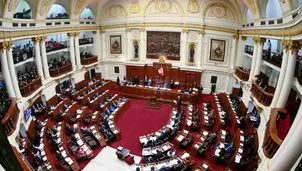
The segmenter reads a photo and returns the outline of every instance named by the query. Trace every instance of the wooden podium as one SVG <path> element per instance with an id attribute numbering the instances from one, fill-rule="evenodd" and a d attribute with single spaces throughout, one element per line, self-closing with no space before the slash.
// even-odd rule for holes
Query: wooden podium
<path id="1" fill-rule="evenodd" d="M 160 104 L 159 103 L 157 100 L 157 99 L 156 95 L 152 96 L 151 95 L 151 99 L 147 102 L 146 108 L 159 109 Z"/>

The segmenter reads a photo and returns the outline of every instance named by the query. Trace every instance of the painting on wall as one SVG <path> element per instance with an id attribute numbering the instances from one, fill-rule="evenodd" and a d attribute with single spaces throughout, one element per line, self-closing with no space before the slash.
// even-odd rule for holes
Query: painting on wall
<path id="1" fill-rule="evenodd" d="M 113 54 L 122 54 L 122 48 L 121 39 L 121 35 L 114 35 L 110 36 L 110 53 Z"/>
<path id="2" fill-rule="evenodd" d="M 225 57 L 225 47 L 226 41 L 222 40 L 211 39 L 210 56 L 210 60 L 216 61 L 223 62 Z"/>

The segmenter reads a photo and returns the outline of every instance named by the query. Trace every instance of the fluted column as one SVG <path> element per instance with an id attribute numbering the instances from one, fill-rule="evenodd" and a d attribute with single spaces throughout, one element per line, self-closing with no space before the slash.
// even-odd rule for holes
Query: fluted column
<path id="1" fill-rule="evenodd" d="M 201 66 L 202 50 L 203 39 L 204 31 L 205 30 L 200 30 L 199 33 L 198 38 L 198 42 L 197 51 L 195 59 L 196 66 L 199 67 Z"/>
<path id="2" fill-rule="evenodd" d="M 277 107 L 280 108 L 284 108 L 288 100 L 289 94 L 291 90 L 292 84 L 294 79 L 294 75 L 296 63 L 297 55 L 298 51 L 301 47 L 301 44 L 297 41 L 289 41 L 288 44 L 289 49 L 289 53 L 288 62 L 286 67 L 286 71 L 283 83 L 279 97 L 277 104 Z"/>
<path id="3" fill-rule="evenodd" d="M 131 28 L 126 28 L 126 37 L 127 39 L 126 48 L 127 46 L 126 50 L 127 48 L 126 60 L 129 61 L 134 57 L 132 54 L 133 48 L 133 44 L 131 42 Z"/>
<path id="4" fill-rule="evenodd" d="M 44 80 L 44 75 L 42 67 L 41 57 L 40 48 L 40 37 L 33 37 L 32 40 L 34 42 L 35 56 L 35 61 L 37 69 L 38 74 L 41 76 L 41 80 Z"/>
<path id="5" fill-rule="evenodd" d="M 46 52 L 47 54 L 46 50 L 45 41 L 47 37 L 48 36 L 42 36 L 41 35 L 40 40 L 41 56 L 43 68 L 45 80 L 46 79 L 50 77 L 48 63 L 47 55 Z"/>
<path id="6" fill-rule="evenodd" d="M 6 88 L 10 97 L 14 97 L 16 96 L 14 91 L 12 82 L 9 70 L 7 59 L 6 42 L 1 42 L 0 45 L 1 62 L 2 74 L 4 78 L 5 82 Z"/>
<path id="7" fill-rule="evenodd" d="M 74 33 L 72 32 L 68 33 L 67 34 L 69 38 L 69 47 L 70 55 L 70 59 L 72 66 L 73 70 L 76 69 L 75 55 L 74 46 Z"/>
<path id="8" fill-rule="evenodd" d="M 288 44 L 289 40 L 282 40 L 283 50 L 282 62 L 281 67 L 277 84 L 276 89 L 274 93 L 274 96 L 271 103 L 271 108 L 275 108 L 277 104 L 279 98 L 283 83 L 284 83 L 285 74 L 287 69 L 288 58 L 289 54 L 289 49 Z"/>
<path id="9" fill-rule="evenodd" d="M 187 39 L 188 29 L 184 28 L 182 31 L 182 36 L 181 43 L 182 41 L 181 46 L 182 44 L 181 50 L 181 54 L 180 58 L 181 58 L 180 60 L 182 65 L 186 65 L 187 61 L 187 48 L 188 50 L 187 43 Z"/>
<path id="10" fill-rule="evenodd" d="M 102 53 L 102 58 L 100 59 L 104 60 L 106 57 L 106 53 L 107 51 L 106 46 L 106 42 L 107 44 L 106 39 L 105 30 L 101 30 L 101 39 Z"/>
<path id="11" fill-rule="evenodd" d="M 93 43 L 94 41 L 93 50 L 94 48 L 93 54 L 98 56 L 98 61 L 100 61 L 102 57 L 101 52 L 100 37 L 100 32 L 98 29 L 97 31 L 93 31 Z"/>
<path id="12" fill-rule="evenodd" d="M 230 65 L 230 70 L 231 70 L 233 71 L 235 67 L 235 60 L 237 55 L 236 52 L 237 43 L 239 36 L 237 33 L 233 35 L 232 43 L 231 56 L 230 63 L 229 67 Z"/>
<path id="13" fill-rule="evenodd" d="M 264 42 L 267 40 L 263 38 L 260 38 L 258 45 L 257 52 L 257 56 L 256 60 L 255 69 L 253 73 L 254 76 L 257 75 L 261 74 L 260 73 L 262 62 L 263 50 Z"/>
<path id="14" fill-rule="evenodd" d="M 235 63 L 236 63 L 235 67 L 238 66 L 242 66 L 243 68 L 244 60 L 244 53 L 245 43 L 244 43 L 247 38 L 246 36 L 241 36 L 241 39 L 238 39 L 237 52 L 236 51 L 237 57 Z"/>
<path id="15" fill-rule="evenodd" d="M 269 164 L 270 166 L 269 171 L 286 170 L 290 170 L 301 154 L 302 152 L 302 145 L 301 147 L 302 141 L 302 106 L 300 103 L 300 106 L 294 121 L 286 137 L 282 143 L 278 150 L 274 156 L 271 160 Z"/>
<path id="16" fill-rule="evenodd" d="M 15 93 L 17 99 L 20 99 L 22 96 L 20 92 L 18 81 L 14 65 L 13 60 L 12 49 L 13 41 L 9 41 L 8 43 L 7 41 L 7 54 L 8 64 L 10 72 L 11 79 L 13 84 L 13 86 Z"/>
<path id="17" fill-rule="evenodd" d="M 254 42 L 254 46 L 253 53 L 252 63 L 250 71 L 249 82 L 251 82 L 254 76 L 255 65 L 256 63 L 257 54 L 258 44 L 260 40 L 259 38 L 255 37 L 253 38 Z"/>
<path id="18" fill-rule="evenodd" d="M 144 46 L 145 48 L 144 44 L 145 30 L 145 28 L 143 27 L 139 29 L 140 33 L 140 37 L 139 50 L 139 58 L 141 61 L 145 61 L 146 59 L 146 55 L 144 51 Z"/>
<path id="19" fill-rule="evenodd" d="M 75 51 L 76 63 L 78 67 L 79 67 L 83 66 L 81 64 L 80 53 L 79 40 L 79 36 L 80 32 L 75 32 L 74 35 L 75 47 Z"/>

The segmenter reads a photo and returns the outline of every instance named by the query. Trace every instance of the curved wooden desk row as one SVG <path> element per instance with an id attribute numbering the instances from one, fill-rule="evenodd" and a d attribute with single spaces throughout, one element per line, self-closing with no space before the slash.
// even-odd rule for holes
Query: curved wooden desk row
<path id="1" fill-rule="evenodd" d="M 100 106 L 100 108 L 96 109 L 101 112 L 102 112 L 108 107 L 112 104 L 112 102 L 119 99 L 119 95 L 117 94 L 116 94 L 113 96 L 112 97 L 109 101 L 104 104 Z"/>
<path id="2" fill-rule="evenodd" d="M 104 91 L 101 95 L 100 93 L 99 96 L 95 99 L 91 101 L 90 102 L 88 105 L 91 110 L 95 110 L 96 109 L 96 105 L 98 105 L 103 99 L 109 95 L 110 95 L 109 90 Z"/>
<path id="3" fill-rule="evenodd" d="M 266 125 L 266 128 L 264 138 L 263 146 L 263 151 L 266 157 L 271 158 L 272 158 L 277 151 L 281 144 L 282 144 L 283 140 L 278 137 L 278 133 L 277 122 L 278 112 L 288 113 L 287 112 L 285 109 L 281 108 L 272 108 L 270 118 Z"/>
<path id="4" fill-rule="evenodd" d="M 269 106 L 271 104 L 274 94 L 269 93 L 267 92 L 257 84 L 255 80 L 253 80 L 253 82 L 252 86 L 251 91 L 254 96 L 259 102 L 265 106 Z"/>
<path id="5" fill-rule="evenodd" d="M 141 168 L 139 169 L 143 171 L 147 171 L 151 170 L 151 166 L 152 167 L 159 169 L 163 167 L 170 167 L 170 168 L 175 166 L 178 165 L 178 161 L 179 161 L 184 164 L 185 168 L 188 169 L 193 165 L 195 164 L 195 161 L 191 159 L 190 156 L 190 154 L 184 151 L 180 154 L 172 158 L 168 159 L 158 162 L 151 163 L 145 164 L 141 164 L 133 166 L 133 170 L 137 169 L 135 168 Z M 186 161 L 186 158 L 190 158 L 189 160 L 190 161 Z"/>
<path id="6" fill-rule="evenodd" d="M 245 71 L 242 67 L 237 67 L 235 71 L 235 75 L 239 78 L 244 81 L 248 81 L 250 73 L 249 71 Z"/>
<path id="7" fill-rule="evenodd" d="M 188 114 L 186 115 L 185 126 L 184 124 L 184 129 L 189 130 L 191 129 L 192 124 L 193 110 L 193 105 L 188 105 Z"/>
<path id="8" fill-rule="evenodd" d="M 86 91 L 92 87 L 98 86 L 102 81 L 100 78 L 100 80 L 96 80 L 96 82 L 95 82 L 90 85 L 86 85 L 86 83 L 82 84 L 84 83 L 80 83 L 77 84 L 76 85 L 77 88 L 79 85 L 80 84 L 84 86 L 83 87 L 81 85 L 81 88 L 75 92 L 75 93 L 71 95 L 71 99 L 76 100 L 77 100 L 77 96 L 82 94 L 82 93 Z"/>
<path id="9" fill-rule="evenodd" d="M 57 115 L 61 109 L 62 109 L 64 105 L 69 103 L 70 101 L 69 99 L 65 99 L 59 103 L 55 106 L 54 105 L 54 110 L 50 110 L 48 114 L 52 120 L 55 120 Z"/>
<path id="10" fill-rule="evenodd" d="M 158 101 L 164 102 L 167 103 L 171 103 L 178 98 L 176 97 L 179 96 L 180 96 L 183 103 L 186 104 L 196 104 L 198 101 L 198 95 L 197 93 L 191 94 L 187 94 L 179 92 L 175 89 L 170 90 L 166 90 L 160 89 L 154 90 L 154 86 L 153 88 L 149 88 L 142 86 L 121 86 L 121 94 L 124 96 L 135 98 L 144 99 L 149 101 L 152 96 L 156 96 Z"/>
<path id="11" fill-rule="evenodd" d="M 203 145 L 209 134 L 209 132 L 205 130 L 204 130 L 202 131 L 201 131 L 199 136 L 197 140 L 189 147 L 189 153 L 195 156 L 196 156 L 198 151 Z"/>
<path id="12" fill-rule="evenodd" d="M 223 127 L 227 125 L 226 124 L 223 119 L 223 114 L 224 116 L 225 112 L 222 108 L 220 102 L 218 98 L 218 96 L 215 92 L 213 95 L 214 99 L 213 97 L 214 100 L 211 100 L 211 103 L 214 111 L 215 119 L 215 123 L 216 127 L 215 130 L 217 130 L 221 128 L 225 128 Z"/>
<path id="13" fill-rule="evenodd" d="M 49 69 L 50 76 L 53 77 L 57 77 L 64 74 L 69 72 L 73 70 L 71 69 L 73 69 L 71 64 L 68 64 L 64 66 L 56 69 Z"/>
<path id="14" fill-rule="evenodd" d="M 173 146 L 174 145 L 168 142 L 163 143 L 165 144 L 161 144 L 157 146 L 147 148 L 143 148 L 142 151 L 142 156 L 145 157 L 152 156 L 158 153 L 156 152 L 159 151 L 163 153 L 165 153 L 172 149 Z"/>
<path id="15" fill-rule="evenodd" d="M 231 103 L 231 98 L 230 100 L 229 95 L 224 94 L 226 93 L 221 93 L 220 96 L 221 100 L 222 99 L 224 106 L 222 107 L 229 109 L 228 113 L 231 120 L 231 125 L 232 123 L 231 127 L 232 129 L 230 130 L 234 131 L 237 130 L 237 129 L 241 123 L 240 119 L 237 114 L 235 110 L 234 109 L 233 105 Z"/>
<path id="16" fill-rule="evenodd" d="M 24 97 L 26 97 L 30 95 L 42 86 L 41 78 L 39 75 L 38 77 L 33 80 L 33 81 L 26 85 L 21 87 L 20 88 L 21 95 Z"/>
<path id="17" fill-rule="evenodd" d="M 1 121 L 4 126 L 5 131 L 7 135 L 8 136 L 9 136 L 15 131 L 17 124 L 18 119 L 20 114 L 20 110 L 19 109 L 15 98 L 10 98 L 11 102 L 10 106 L 4 117 Z"/>

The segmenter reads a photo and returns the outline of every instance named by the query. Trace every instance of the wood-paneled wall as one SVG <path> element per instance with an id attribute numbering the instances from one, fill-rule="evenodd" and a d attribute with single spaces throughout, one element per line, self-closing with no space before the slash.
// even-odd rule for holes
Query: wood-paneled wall
<path id="1" fill-rule="evenodd" d="M 195 82 L 199 87 L 201 78 L 201 72 L 190 71 L 182 70 L 179 68 L 172 68 L 172 64 L 168 63 L 162 64 L 164 72 L 164 76 L 162 78 L 159 74 L 158 71 L 161 65 L 160 63 L 154 62 L 153 65 L 138 66 L 126 65 L 126 71 L 127 79 L 134 78 L 132 77 L 138 76 L 139 80 L 143 80 L 145 75 L 149 78 L 147 79 L 152 79 L 153 83 L 160 81 L 160 80 L 164 82 L 169 83 L 172 78 L 175 81 L 179 81 L 180 83 L 180 88 L 191 88 L 194 83 Z"/>

